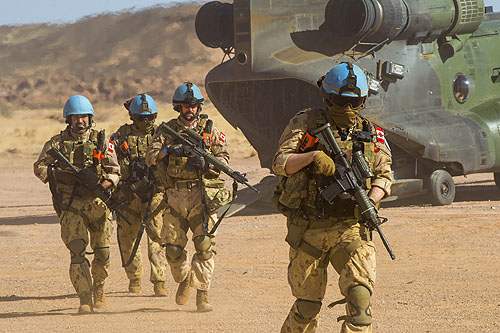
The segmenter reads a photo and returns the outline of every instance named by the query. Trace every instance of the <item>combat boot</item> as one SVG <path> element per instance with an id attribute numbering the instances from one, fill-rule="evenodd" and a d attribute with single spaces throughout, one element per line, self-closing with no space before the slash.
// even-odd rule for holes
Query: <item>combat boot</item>
<path id="1" fill-rule="evenodd" d="M 179 305 L 183 305 L 188 301 L 189 297 L 190 290 L 191 276 L 191 272 L 189 272 L 185 280 L 180 283 L 179 284 L 176 294 L 176 303 Z"/>
<path id="2" fill-rule="evenodd" d="M 78 310 L 78 314 L 88 314 L 92 312 L 92 295 L 89 293 L 85 293 L 87 294 L 78 295 L 80 300 L 80 305 Z"/>
<path id="3" fill-rule="evenodd" d="M 100 283 L 102 284 L 94 284 L 93 292 L 94 294 L 94 311 L 97 312 L 104 310 L 106 307 L 106 299 L 104 293 L 104 283 Z"/>
<path id="4" fill-rule="evenodd" d="M 168 292 L 165 286 L 165 282 L 163 281 L 157 281 L 155 282 L 154 283 L 154 288 L 155 296 L 158 297 L 166 297 L 168 294 Z"/>
<path id="5" fill-rule="evenodd" d="M 141 279 L 139 278 L 137 279 L 131 279 L 129 282 L 129 288 L 128 288 L 130 293 L 139 293 L 141 290 Z"/>
<path id="6" fill-rule="evenodd" d="M 197 308 L 198 312 L 209 312 L 213 310 L 213 306 L 209 303 L 208 298 L 208 291 L 197 290 L 196 303 Z"/>

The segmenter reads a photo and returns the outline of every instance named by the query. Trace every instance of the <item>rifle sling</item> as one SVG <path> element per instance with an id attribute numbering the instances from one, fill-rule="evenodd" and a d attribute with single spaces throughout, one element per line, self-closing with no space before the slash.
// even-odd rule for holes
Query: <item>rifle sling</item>
<path id="1" fill-rule="evenodd" d="M 131 254 L 127 262 L 124 262 L 123 257 L 121 246 L 119 239 L 119 235 L 118 228 L 117 229 L 117 235 L 120 252 L 122 261 L 122 267 L 126 267 L 130 265 L 132 262 L 135 256 L 141 241 L 144 230 L 146 225 L 146 221 L 148 221 L 149 217 L 150 208 L 153 200 L 154 194 L 154 192 L 148 203 L 145 214 L 144 219 L 141 223 L 135 242 L 132 249 Z"/>
<path id="2" fill-rule="evenodd" d="M 55 180 L 53 174 L 53 165 L 48 165 L 47 170 L 47 177 L 49 185 L 49 188 L 52 195 L 52 199 L 54 208 L 55 209 L 58 216 L 62 215 L 61 214 L 61 203 L 59 194 L 57 191 Z"/>
<path id="3" fill-rule="evenodd" d="M 228 207 L 218 219 L 217 221 L 209 233 L 211 235 L 213 235 L 222 221 L 229 210 L 231 208 L 232 204 L 236 197 L 236 194 L 238 190 L 238 183 L 233 178 L 233 183 L 232 185 L 233 189 L 233 193 L 231 202 L 230 202 Z"/>
<path id="4" fill-rule="evenodd" d="M 122 267 L 126 267 L 130 265 L 134 258 L 143 235 L 144 229 L 149 227 L 149 222 L 155 218 L 167 205 L 166 201 L 162 200 L 160 204 L 150 213 L 148 214 L 154 196 L 154 192 L 150 201 L 149 201 L 144 220 L 141 224 L 140 228 L 137 235 L 136 240 L 133 246 L 132 252 L 130 258 L 125 263 L 123 256 L 118 234 L 119 232 L 119 228 L 117 228 L 117 233 L 118 243 L 121 255 Z M 129 207 L 121 208 L 127 212 L 133 212 Z M 141 218 L 134 211 L 134 216 Z"/>

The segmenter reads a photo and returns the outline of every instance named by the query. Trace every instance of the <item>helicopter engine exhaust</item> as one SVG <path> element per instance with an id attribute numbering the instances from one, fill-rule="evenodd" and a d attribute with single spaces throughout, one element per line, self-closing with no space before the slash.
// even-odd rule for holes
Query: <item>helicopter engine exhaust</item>
<path id="1" fill-rule="evenodd" d="M 343 37 L 377 43 L 387 40 L 407 40 L 417 42 L 430 42 L 440 37 L 449 36 L 474 32 L 482 22 L 484 14 L 484 0 L 425 0 L 421 1 L 405 0 L 330 0 L 325 10 L 326 23 L 331 30 Z"/>
<path id="2" fill-rule="evenodd" d="M 224 50 L 234 47 L 234 13 L 233 4 L 216 1 L 212 1 L 203 5 L 197 14 L 195 21 L 195 31 L 200 41 L 206 46 L 212 48 L 221 48 Z"/>

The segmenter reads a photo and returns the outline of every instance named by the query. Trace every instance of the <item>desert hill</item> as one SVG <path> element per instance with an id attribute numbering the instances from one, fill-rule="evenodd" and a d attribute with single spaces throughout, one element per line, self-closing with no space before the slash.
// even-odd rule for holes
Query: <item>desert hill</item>
<path id="1" fill-rule="evenodd" d="M 18 108 L 19 106 L 31 108 L 48 107 L 60 107 L 70 95 L 79 93 L 87 96 L 93 103 L 100 102 L 122 103 L 126 99 L 140 92 L 147 92 L 160 101 L 170 101 L 175 87 L 183 81 L 190 80 L 203 87 L 204 77 L 209 70 L 221 60 L 221 51 L 205 48 L 197 38 L 194 29 L 194 20 L 200 3 L 177 4 L 171 7 L 155 7 L 135 12 L 108 13 L 92 17 L 86 17 L 72 24 L 40 24 L 0 27 L 0 108 Z"/>

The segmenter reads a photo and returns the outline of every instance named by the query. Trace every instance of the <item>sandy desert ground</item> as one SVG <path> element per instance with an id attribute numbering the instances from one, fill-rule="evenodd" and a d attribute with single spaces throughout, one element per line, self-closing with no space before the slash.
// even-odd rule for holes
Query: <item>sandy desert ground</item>
<path id="1" fill-rule="evenodd" d="M 0 331 L 11 332 L 31 331 L 72 332 L 86 331 L 109 332 L 145 331 L 152 332 L 277 332 L 293 301 L 286 278 L 288 248 L 284 240 L 286 229 L 284 217 L 271 211 L 266 199 L 224 221 L 217 236 L 216 269 L 210 296 L 215 312 L 197 314 L 194 297 L 184 306 L 177 306 L 174 301 L 176 286 L 170 275 L 167 281 L 170 296 L 163 298 L 153 297 L 152 284 L 148 282 L 149 268 L 145 265 L 143 291 L 135 296 L 127 293 L 128 280 L 120 264 L 115 233 L 112 241 L 110 274 L 106 286 L 108 309 L 106 313 L 76 316 L 78 300 L 68 278 L 69 254 L 60 239 L 58 222 L 52 210 L 48 188 L 32 175 L 32 165 L 43 142 L 65 126 L 58 119 L 60 110 L 23 110 L 0 120 L 0 288 Z M 380 214 L 389 218 L 383 229 L 397 257 L 396 261 L 391 261 L 376 234 L 375 241 L 378 251 L 377 285 L 373 300 L 374 332 L 500 332 L 500 217 L 500 193 L 489 174 L 457 178 L 457 197 L 454 204 L 444 207 L 431 207 L 422 196 L 399 203 L 386 203 Z M 269 172 L 260 168 L 255 153 L 238 131 L 216 117 L 216 124 L 228 133 L 230 148 L 233 152 L 232 167 L 247 172 L 253 184 Z M 340 306 L 331 310 L 322 306 L 319 332 L 339 331 L 340 326 L 335 319 L 344 313 Z M 98 118 L 99 124 L 110 130 L 128 118 L 121 110 L 110 109 Z M 337 288 L 336 273 L 331 269 L 325 304 L 340 298 Z M 146 249 L 143 243 L 143 259 L 147 260 Z M 161 119 L 166 119 L 174 113 L 166 113 Z"/>

